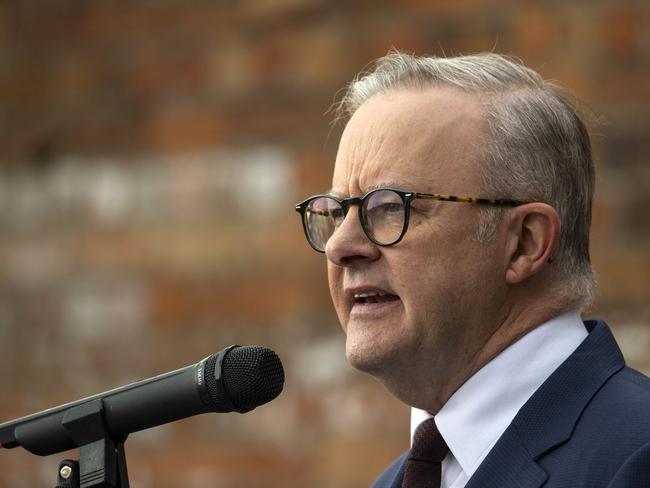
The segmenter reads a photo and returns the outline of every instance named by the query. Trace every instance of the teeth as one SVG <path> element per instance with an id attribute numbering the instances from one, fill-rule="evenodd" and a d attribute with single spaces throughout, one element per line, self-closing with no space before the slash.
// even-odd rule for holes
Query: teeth
<path id="1" fill-rule="evenodd" d="M 368 292 L 366 293 L 358 293 L 353 295 L 354 299 L 360 299 L 377 296 L 384 296 L 387 294 L 384 292 Z"/>

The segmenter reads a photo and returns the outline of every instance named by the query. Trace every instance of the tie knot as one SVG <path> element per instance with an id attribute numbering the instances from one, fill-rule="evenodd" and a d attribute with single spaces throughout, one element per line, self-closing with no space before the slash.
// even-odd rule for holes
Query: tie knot
<path id="1" fill-rule="evenodd" d="M 449 451 L 449 449 L 442 436 L 439 432 L 435 423 L 434 418 L 430 418 L 419 425 L 416 429 L 410 453 L 410 458 L 419 460 L 439 463 L 443 460 Z"/>

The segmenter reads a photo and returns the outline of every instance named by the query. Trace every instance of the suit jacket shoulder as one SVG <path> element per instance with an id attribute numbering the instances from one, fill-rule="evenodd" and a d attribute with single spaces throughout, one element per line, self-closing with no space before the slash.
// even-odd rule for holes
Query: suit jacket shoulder
<path id="1" fill-rule="evenodd" d="M 573 354 L 556 370 L 525 404 L 467 484 L 466 488 L 604 488 L 633 488 L 650 487 L 650 379 L 625 365 L 623 356 L 605 322 L 585 322 L 590 334 Z M 398 488 L 401 483 L 406 456 L 402 455 L 374 484 L 372 488 Z"/>
<path id="2" fill-rule="evenodd" d="M 650 459 L 646 445 L 650 440 L 650 380 L 640 373 L 625 366 L 623 356 L 606 324 L 602 322 L 585 322 L 590 334 L 570 357 L 557 369 L 523 407 L 469 482 L 467 488 L 489 487 L 493 486 L 535 488 L 543 485 L 548 488 L 589 488 L 635 486 L 621 484 L 624 478 L 644 478 L 650 476 Z M 515 458 L 517 462 L 504 463 L 510 458 Z"/>

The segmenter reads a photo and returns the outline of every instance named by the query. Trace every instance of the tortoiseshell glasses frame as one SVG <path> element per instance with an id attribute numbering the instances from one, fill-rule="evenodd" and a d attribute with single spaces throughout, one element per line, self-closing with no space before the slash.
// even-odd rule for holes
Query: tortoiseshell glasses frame
<path id="1" fill-rule="evenodd" d="M 308 198 L 295 206 L 295 210 L 301 215 L 304 233 L 311 247 L 318 252 L 324 253 L 327 243 L 344 219 L 351 205 L 359 205 L 359 216 L 362 229 L 370 241 L 379 246 L 385 247 L 394 245 L 401 241 L 408 228 L 411 202 L 416 199 L 423 199 L 470 204 L 515 207 L 530 202 L 508 199 L 492 199 L 406 191 L 390 188 L 378 188 L 369 192 L 362 197 L 354 197 L 341 199 L 329 194 L 316 195 Z"/>

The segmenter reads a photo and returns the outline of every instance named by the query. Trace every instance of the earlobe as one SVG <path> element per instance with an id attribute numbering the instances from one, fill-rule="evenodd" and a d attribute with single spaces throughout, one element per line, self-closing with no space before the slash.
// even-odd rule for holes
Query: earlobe
<path id="1" fill-rule="evenodd" d="M 512 211 L 511 218 L 508 228 L 507 248 L 508 258 L 506 273 L 506 283 L 511 284 L 519 283 L 540 272 L 544 267 L 550 263 L 559 238 L 560 230 L 560 219 L 554 208 L 547 204 L 536 202 L 519 206 Z"/>

